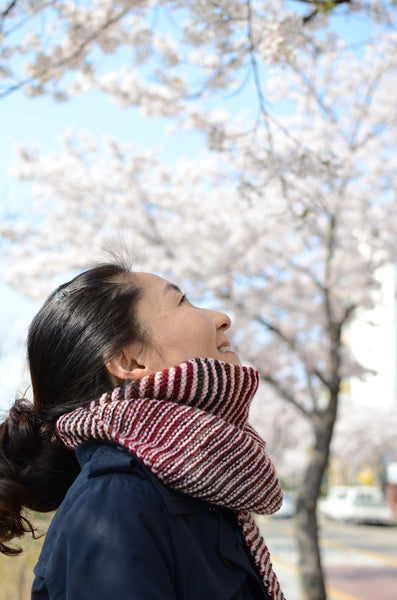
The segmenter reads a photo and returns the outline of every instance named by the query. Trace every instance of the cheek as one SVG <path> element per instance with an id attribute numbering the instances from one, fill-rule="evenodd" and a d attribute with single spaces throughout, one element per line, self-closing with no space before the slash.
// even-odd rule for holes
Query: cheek
<path id="1" fill-rule="evenodd" d="M 184 320 L 177 316 L 171 316 L 165 315 L 162 319 L 158 321 L 156 329 L 155 329 L 153 338 L 158 345 L 162 346 L 167 345 L 171 345 L 186 338 L 189 333 L 188 320 Z"/>
<path id="2" fill-rule="evenodd" d="M 157 323 L 157 328 L 153 333 L 155 343 L 162 347 L 177 346 L 193 352 L 195 348 L 203 351 L 208 348 L 212 350 L 216 334 L 216 329 L 214 323 L 205 315 L 195 310 L 177 314 L 171 317 L 167 315 Z"/>
<path id="3" fill-rule="evenodd" d="M 213 345 L 216 335 L 216 329 L 213 322 L 204 315 L 197 319 L 194 325 L 195 335 L 196 339 L 200 341 L 203 345 Z"/>

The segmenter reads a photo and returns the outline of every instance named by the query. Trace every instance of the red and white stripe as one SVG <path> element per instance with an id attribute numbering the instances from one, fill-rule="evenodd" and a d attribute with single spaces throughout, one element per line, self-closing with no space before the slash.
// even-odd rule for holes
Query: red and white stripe
<path id="1" fill-rule="evenodd" d="M 201 358 L 188 361 L 170 369 L 158 372 L 123 390 L 119 388 L 86 406 L 62 416 L 57 423 L 59 434 L 66 446 L 73 449 L 87 439 L 102 439 L 117 442 L 134 454 L 165 484 L 179 491 L 237 512 L 239 524 L 247 545 L 263 578 L 272 600 L 280 600 L 284 598 L 271 564 L 269 552 L 250 511 L 267 515 L 278 510 L 282 501 L 281 489 L 272 463 L 265 450 L 265 443 L 247 422 L 250 402 L 257 389 L 259 377 L 257 371 L 249 367 L 233 365 L 212 359 Z"/>

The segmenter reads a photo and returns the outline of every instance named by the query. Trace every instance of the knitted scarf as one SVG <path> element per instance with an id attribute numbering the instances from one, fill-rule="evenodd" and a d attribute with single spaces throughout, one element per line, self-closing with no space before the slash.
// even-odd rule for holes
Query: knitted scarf
<path id="1" fill-rule="evenodd" d="M 97 439 L 117 442 L 139 458 L 165 485 L 181 492 L 236 512 L 239 526 L 248 548 L 261 574 L 271 600 L 283 600 L 284 596 L 272 567 L 269 551 L 250 512 L 269 514 L 277 511 L 282 502 L 282 494 L 273 464 L 265 451 L 265 443 L 247 422 L 249 406 L 258 386 L 258 372 L 249 367 L 228 364 L 214 359 L 198 358 L 169 369 L 161 371 L 103 395 L 100 399 L 59 418 L 56 429 L 66 446 L 73 449 L 86 440 Z"/>

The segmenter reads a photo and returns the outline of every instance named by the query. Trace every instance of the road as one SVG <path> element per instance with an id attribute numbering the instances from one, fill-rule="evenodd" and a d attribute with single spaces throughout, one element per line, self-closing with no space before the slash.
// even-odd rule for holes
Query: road
<path id="1" fill-rule="evenodd" d="M 397 527 L 384 527 L 346 524 L 324 521 L 320 522 L 320 543 L 329 600 L 397 600 Z M 287 599 L 292 600 L 300 600 L 297 585 L 297 565 L 298 559 L 295 540 L 294 521 L 290 519 L 259 517 L 258 523 L 271 552 L 274 565 Z"/>

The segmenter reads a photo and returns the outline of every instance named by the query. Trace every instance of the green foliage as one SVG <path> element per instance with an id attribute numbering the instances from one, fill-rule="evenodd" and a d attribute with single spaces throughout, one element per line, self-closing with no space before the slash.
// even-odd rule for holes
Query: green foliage
<path id="1" fill-rule="evenodd" d="M 351 0 L 297 0 L 300 2 L 309 6 L 310 6 L 311 10 L 307 15 L 303 17 L 303 23 L 306 24 L 311 21 L 319 14 L 328 14 L 335 10 L 341 5 L 347 4 L 351 4 Z"/>
<path id="2" fill-rule="evenodd" d="M 322 12 L 327 13 L 331 11 L 336 7 L 342 3 L 340 2 L 330 0 L 326 0 L 322 2 L 316 2 L 314 3 L 317 9 Z"/>

